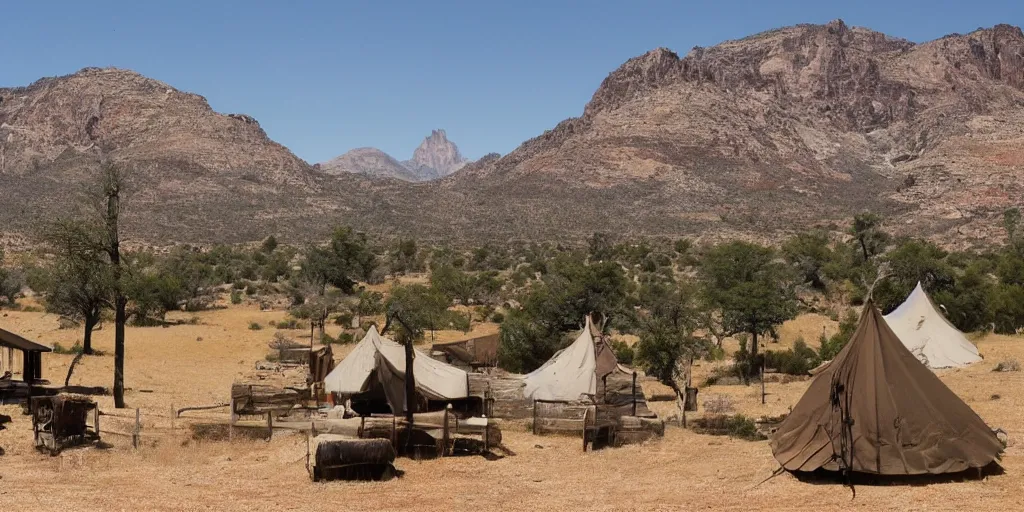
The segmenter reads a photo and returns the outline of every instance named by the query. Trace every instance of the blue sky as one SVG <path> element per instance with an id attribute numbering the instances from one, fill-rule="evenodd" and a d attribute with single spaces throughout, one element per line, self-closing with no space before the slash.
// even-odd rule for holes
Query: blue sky
<path id="1" fill-rule="evenodd" d="M 25 85 L 41 77 L 66 74 L 87 66 L 113 66 L 132 69 L 183 90 L 202 94 L 219 112 L 248 114 L 257 118 L 269 135 L 309 162 L 320 162 L 354 147 L 376 146 L 400 159 L 410 158 L 414 147 L 434 128 L 444 128 L 467 156 L 475 159 L 489 152 L 506 153 L 565 118 L 579 115 L 602 79 L 627 59 L 662 45 L 683 54 L 696 45 L 707 46 L 784 25 L 825 22 L 836 18 L 918 42 L 999 23 L 1024 24 L 1024 2 L 1017 0 L 992 1 L 909 0 L 815 1 L 717 1 L 713 2 L 623 1 L 318 1 L 58 1 L 29 2 L 5 2 L 0 12 L 0 86 Z"/>

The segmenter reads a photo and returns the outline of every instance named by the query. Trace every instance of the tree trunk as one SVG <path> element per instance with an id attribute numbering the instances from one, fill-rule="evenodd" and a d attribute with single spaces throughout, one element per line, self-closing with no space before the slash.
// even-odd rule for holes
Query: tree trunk
<path id="1" fill-rule="evenodd" d="M 866 245 L 865 237 L 863 236 L 862 236 L 858 239 L 861 246 L 864 259 L 865 262 L 867 262 L 869 257 L 868 252 Z"/>
<path id="2" fill-rule="evenodd" d="M 107 226 L 110 246 L 109 255 L 114 272 L 115 286 L 115 348 L 113 393 L 115 408 L 124 408 L 124 374 L 125 340 L 126 306 L 127 300 L 123 293 L 122 272 L 119 245 L 119 234 L 120 192 L 121 180 L 114 170 L 108 169 L 107 183 L 105 183 L 107 198 Z"/>
<path id="3" fill-rule="evenodd" d="M 86 316 L 84 323 L 83 348 L 83 354 L 89 355 L 93 355 L 92 340 L 92 334 L 96 324 L 96 320 L 91 316 Z"/>

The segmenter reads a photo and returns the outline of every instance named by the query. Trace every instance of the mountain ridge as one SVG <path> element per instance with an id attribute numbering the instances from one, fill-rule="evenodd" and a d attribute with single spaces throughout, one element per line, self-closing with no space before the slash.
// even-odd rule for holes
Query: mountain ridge
<path id="1" fill-rule="evenodd" d="M 599 84 L 579 117 L 569 118 L 504 155 L 490 154 L 434 181 L 410 183 L 311 166 L 268 137 L 250 116 L 215 113 L 201 97 L 131 73 L 113 81 L 103 70 L 41 80 L 25 88 L 0 89 L 0 185 L 11 197 L 0 209 L 0 221 L 22 233 L 63 211 L 55 197 L 67 197 L 94 172 L 100 145 L 113 158 L 140 168 L 141 194 L 135 229 L 144 239 L 194 242 L 255 240 L 273 232 L 302 239 L 324 235 L 332 223 L 346 223 L 381 235 L 456 240 L 578 240 L 597 230 L 636 236 L 691 236 L 709 240 L 742 237 L 771 240 L 807 228 L 835 229 L 861 210 L 886 214 L 893 232 L 924 235 L 951 247 L 989 244 L 1003 236 L 999 224 L 1003 209 L 1022 204 L 1024 185 L 1024 33 L 1007 24 L 916 44 L 836 20 L 827 24 L 783 27 L 680 55 L 662 47 L 625 61 Z M 456 149 L 418 160 L 442 166 L 461 158 Z M 404 164 L 380 152 L 372 157 L 388 166 Z"/>
<path id="2" fill-rule="evenodd" d="M 448 139 L 444 129 L 434 129 L 415 150 L 411 159 L 400 161 L 381 150 L 371 147 L 354 149 L 330 160 L 318 164 L 322 170 L 335 176 L 342 172 L 366 175 L 375 178 L 392 178 L 409 182 L 431 181 L 446 177 L 470 162 L 461 155 L 456 145 Z"/>

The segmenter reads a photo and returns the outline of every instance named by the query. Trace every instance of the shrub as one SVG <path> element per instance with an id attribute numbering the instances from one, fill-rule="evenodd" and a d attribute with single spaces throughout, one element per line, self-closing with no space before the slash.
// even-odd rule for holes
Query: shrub
<path id="1" fill-rule="evenodd" d="M 323 332 L 321 336 L 321 344 L 328 345 L 338 343 L 338 340 L 333 337 L 326 332 Z"/>
<path id="2" fill-rule="evenodd" d="M 820 346 L 818 352 L 820 361 L 828 361 L 833 359 L 842 350 L 852 337 L 858 323 L 858 316 L 853 310 L 849 310 L 840 325 L 839 332 L 828 338 L 823 334 L 820 339 Z"/>
<path id="3" fill-rule="evenodd" d="M 491 321 L 494 323 L 500 324 L 505 320 L 505 316 L 503 313 L 499 312 L 494 312 L 491 316 Z"/>
<path id="4" fill-rule="evenodd" d="M 233 290 L 230 295 L 230 303 L 236 305 L 241 304 L 242 300 L 241 292 L 237 290 Z"/>
<path id="5" fill-rule="evenodd" d="M 354 317 L 354 314 L 350 312 L 344 312 L 346 313 L 341 313 L 336 316 L 334 322 L 336 325 L 347 326 L 351 325 L 351 323 Z"/>
<path id="6" fill-rule="evenodd" d="M 467 332 L 470 330 L 470 319 L 468 316 L 457 311 L 448 311 L 446 315 L 446 324 L 456 330 Z"/>
<path id="7" fill-rule="evenodd" d="M 83 347 L 77 340 L 72 347 L 68 348 L 64 347 L 58 343 L 54 343 L 53 348 L 53 353 L 60 354 L 73 354 L 75 355 L 83 353 Z"/>
<path id="8" fill-rule="evenodd" d="M 739 414 L 734 416 L 726 415 L 714 415 L 694 420 L 694 431 L 701 434 L 720 435 L 725 435 L 736 438 L 752 441 L 764 440 L 766 437 L 758 431 L 754 420 L 745 416 Z"/>
<path id="9" fill-rule="evenodd" d="M 340 344 L 350 344 L 354 342 L 355 338 L 353 334 L 348 332 L 341 332 L 336 339 L 336 342 Z"/>
<path id="10" fill-rule="evenodd" d="M 262 325 L 257 322 L 250 322 L 248 328 L 254 331 L 263 329 Z"/>
<path id="11" fill-rule="evenodd" d="M 768 351 L 764 354 L 765 358 L 765 365 L 770 368 L 775 369 L 782 373 L 790 375 L 808 375 L 810 370 L 818 366 L 821 361 L 818 355 L 814 350 L 807 346 L 806 342 L 801 337 L 795 343 L 793 348 L 783 351 Z"/>
<path id="12" fill-rule="evenodd" d="M 617 361 L 622 364 L 631 365 L 634 359 L 635 353 L 633 348 L 621 340 L 613 340 L 611 343 L 611 347 L 615 354 Z"/>
<path id="13" fill-rule="evenodd" d="M 1018 361 L 1014 359 L 1010 359 L 999 362 L 993 371 L 1000 372 L 1016 372 L 1020 371 L 1020 365 Z"/>
<path id="14" fill-rule="evenodd" d="M 273 324 L 278 329 L 297 329 L 301 327 L 298 320 L 294 318 L 288 318 Z"/>
<path id="15" fill-rule="evenodd" d="M 730 397 L 727 395 L 718 394 L 720 395 L 711 395 L 706 398 L 703 405 L 705 413 L 710 414 L 724 414 L 733 412 L 734 410 Z"/>

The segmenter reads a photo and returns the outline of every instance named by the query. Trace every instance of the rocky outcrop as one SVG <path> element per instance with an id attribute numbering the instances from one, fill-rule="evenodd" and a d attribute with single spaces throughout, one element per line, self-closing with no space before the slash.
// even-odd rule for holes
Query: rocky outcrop
<path id="1" fill-rule="evenodd" d="M 467 161 L 460 153 L 456 145 L 447 138 L 445 130 L 438 129 L 433 131 L 414 151 L 412 161 L 420 166 L 426 167 L 435 170 L 439 178 L 448 175 L 465 165 Z"/>
<path id="2" fill-rule="evenodd" d="M 412 159 L 400 162 L 376 148 L 361 148 L 353 150 L 319 165 L 330 174 L 350 173 L 361 174 L 376 178 L 392 178 L 412 182 L 432 181 L 447 176 L 466 165 L 468 161 L 460 153 L 456 145 L 448 139 L 444 130 L 434 130 L 415 150 Z"/>

